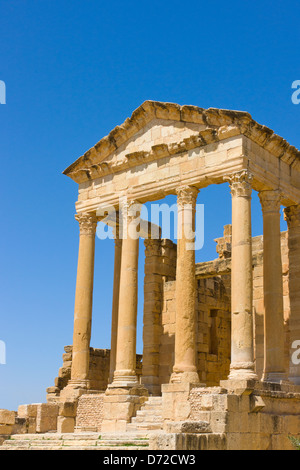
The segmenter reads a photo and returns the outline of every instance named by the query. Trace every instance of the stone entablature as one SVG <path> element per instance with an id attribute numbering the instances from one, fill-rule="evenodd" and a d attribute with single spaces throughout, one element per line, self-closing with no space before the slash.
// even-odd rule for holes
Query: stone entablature
<path id="1" fill-rule="evenodd" d="M 122 125 L 117 127 L 65 170 L 65 174 L 72 177 L 77 183 L 90 179 L 96 175 L 103 176 L 120 170 L 131 166 L 130 161 L 135 167 L 138 161 L 149 161 L 203 146 L 240 135 L 244 135 L 284 162 L 298 166 L 300 162 L 300 152 L 281 137 L 277 135 L 270 129 L 254 121 L 249 113 L 245 112 L 217 109 L 211 108 L 206 110 L 195 106 L 181 106 L 176 104 L 151 101 L 145 101 Z M 148 139 L 144 137 L 140 139 L 139 135 L 144 136 L 143 129 L 151 123 L 162 127 L 166 124 L 170 125 L 170 120 L 181 125 L 173 124 L 171 132 L 161 135 L 158 130 Z M 130 147 L 137 150 L 126 155 L 122 163 L 112 160 L 101 164 L 106 157 L 116 154 L 116 150 L 122 151 L 122 146 Z M 164 139 L 165 141 L 153 148 L 149 146 L 157 134 L 157 140 Z M 189 137 L 182 136 L 182 129 L 190 128 L 193 135 Z M 141 145 L 148 142 L 148 152 L 140 152 Z M 168 144 L 166 140 L 173 140 L 176 133 L 177 142 Z M 182 141 L 179 137 L 185 137 Z"/>

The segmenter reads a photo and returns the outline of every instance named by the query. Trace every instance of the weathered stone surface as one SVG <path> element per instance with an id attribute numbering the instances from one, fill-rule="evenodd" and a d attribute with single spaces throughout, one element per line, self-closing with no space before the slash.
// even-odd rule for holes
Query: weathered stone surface
<path id="1" fill-rule="evenodd" d="M 0 424 L 3 425 L 13 425 L 15 422 L 16 412 L 7 410 L 5 409 L 0 409 Z"/>
<path id="2" fill-rule="evenodd" d="M 57 420 L 59 408 L 58 405 L 50 403 L 43 403 L 37 404 L 36 427 L 36 432 L 43 433 L 49 431 L 53 431 L 57 430 Z"/>

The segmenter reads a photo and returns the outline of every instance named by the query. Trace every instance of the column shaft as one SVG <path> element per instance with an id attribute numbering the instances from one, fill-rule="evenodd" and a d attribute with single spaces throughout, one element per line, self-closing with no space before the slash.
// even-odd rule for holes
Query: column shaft
<path id="1" fill-rule="evenodd" d="M 288 239 L 289 261 L 289 287 L 290 309 L 289 321 L 290 343 L 290 348 L 289 352 L 290 358 L 289 379 L 296 385 L 300 385 L 299 345 L 300 335 L 300 291 L 299 287 L 300 283 L 300 205 L 295 205 L 285 208 L 285 216 L 288 226 Z"/>
<path id="2" fill-rule="evenodd" d="M 75 300 L 74 317 L 73 349 L 72 356 L 71 382 L 78 382 L 87 385 L 89 370 L 89 354 L 91 331 L 93 293 L 94 262 L 95 246 L 95 235 L 97 220 L 93 214 L 83 214 L 76 217 L 80 226 L 80 236 L 77 275 Z"/>
<path id="3" fill-rule="evenodd" d="M 230 379 L 257 379 L 254 369 L 253 348 L 253 288 L 252 265 L 252 239 L 251 216 L 251 195 L 252 189 L 251 187 L 252 175 L 246 170 L 237 173 L 228 178 L 230 184 L 232 197 L 232 270 L 231 274 L 232 290 L 232 331 L 231 352 Z"/>
<path id="4" fill-rule="evenodd" d="M 119 299 L 120 280 L 121 268 L 122 242 L 122 240 L 118 238 L 118 232 L 117 230 L 115 241 L 114 264 L 114 272 L 113 291 L 112 314 L 111 339 L 110 365 L 110 376 L 109 380 L 111 384 L 113 379 L 113 375 L 116 367 L 116 357 L 117 341 L 118 321 Z"/>
<path id="5" fill-rule="evenodd" d="M 283 287 L 282 270 L 281 247 L 280 216 L 280 195 L 278 191 L 261 191 L 259 195 L 261 202 L 263 214 L 263 239 L 264 261 L 263 266 L 264 300 L 265 313 L 264 322 L 264 369 L 263 380 L 271 382 L 279 382 L 286 379 L 284 345 L 285 339 L 284 326 Z"/>
<path id="6" fill-rule="evenodd" d="M 122 243 L 121 268 L 119 295 L 119 302 L 118 325 L 116 355 L 116 368 L 114 373 L 113 386 L 129 386 L 137 384 L 136 365 L 136 336 L 137 314 L 138 288 L 138 267 L 139 245 L 139 238 L 130 231 L 130 226 L 132 223 L 136 224 L 137 217 L 136 210 L 133 210 L 134 214 L 132 216 L 131 209 L 134 205 L 133 203 L 128 207 L 123 207 L 123 213 L 125 210 L 127 214 L 126 221 L 126 225 L 122 232 L 124 237 Z"/>
<path id="7" fill-rule="evenodd" d="M 195 241 L 195 208 L 198 189 L 193 187 L 182 187 L 177 190 L 178 218 L 177 263 L 176 272 L 176 319 L 175 342 L 175 361 L 171 378 L 172 383 L 180 382 L 195 383 L 200 382 L 197 371 L 196 330 L 196 304 L 195 255 L 195 249 L 193 245 Z"/>

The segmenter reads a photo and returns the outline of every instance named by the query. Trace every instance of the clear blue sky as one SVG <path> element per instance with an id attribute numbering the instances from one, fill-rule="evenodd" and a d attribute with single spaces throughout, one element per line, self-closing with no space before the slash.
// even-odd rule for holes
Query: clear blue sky
<path id="1" fill-rule="evenodd" d="M 1 305 L 0 340 L 5 341 L 7 349 L 7 365 L 0 365 L 0 408 L 17 409 L 18 404 L 46 401 L 46 386 L 53 385 L 59 369 L 64 345 L 72 344 L 74 297 L 78 243 L 78 226 L 74 218 L 77 184 L 61 174 L 65 168 L 117 125 L 121 123 L 146 99 L 248 111 L 257 121 L 270 127 L 300 149 L 299 117 L 300 107 L 291 103 L 291 83 L 300 78 L 299 45 L 300 1 L 186 1 L 129 1 L 1 0 L 0 5 L 0 79 L 7 84 L 7 105 L 0 105 L 1 213 L 0 247 L 1 253 L 0 285 Z M 108 348 L 110 344 L 110 320 L 113 271 L 113 242 L 96 240 L 95 287 L 92 346 Z M 230 197 L 227 185 L 202 191 L 197 202 L 205 203 L 205 246 L 196 259 L 212 259 L 216 257 L 214 238 L 222 235 L 224 224 L 230 223 Z M 261 216 L 256 195 L 253 200 L 253 235 L 262 233 Z M 141 352 L 142 303 L 140 301 L 138 351 Z M 140 293 L 142 298 L 143 255 L 141 250 Z"/>

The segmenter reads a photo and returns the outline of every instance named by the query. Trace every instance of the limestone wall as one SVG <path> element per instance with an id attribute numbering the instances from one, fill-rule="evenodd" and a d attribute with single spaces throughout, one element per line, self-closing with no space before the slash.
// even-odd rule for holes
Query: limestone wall
<path id="1" fill-rule="evenodd" d="M 258 384 L 255 390 L 239 390 L 238 394 L 220 387 L 210 388 L 193 388 L 189 397 L 191 408 L 190 421 L 204 421 L 210 424 L 210 432 L 226 435 L 226 450 L 288 450 L 293 448 L 288 436 L 300 437 L 300 418 L 299 414 L 300 394 L 294 390 L 292 386 L 281 387 L 274 384 L 264 385 Z"/>
<path id="2" fill-rule="evenodd" d="M 210 386 L 219 384 L 219 381 L 227 378 L 229 372 L 230 356 L 230 276 L 217 276 L 210 278 L 197 280 L 197 316 L 198 320 L 197 325 L 198 330 L 197 337 L 198 363 L 198 369 L 200 380 Z M 168 383 L 172 372 L 174 361 L 175 321 L 176 316 L 175 311 L 175 281 L 169 281 L 164 284 L 164 290 L 163 294 L 164 298 L 162 317 L 163 332 L 161 337 L 160 356 L 160 383 Z"/>
<path id="3" fill-rule="evenodd" d="M 79 397 L 77 408 L 76 423 L 76 429 L 82 431 L 100 431 L 103 418 L 103 401 L 104 393 L 100 394 L 85 394 Z"/>
<path id="4" fill-rule="evenodd" d="M 208 386 L 218 385 L 220 381 L 227 378 L 229 371 L 231 348 L 231 253 L 231 225 L 224 227 L 224 236 L 216 240 L 219 259 L 209 262 L 196 264 L 197 292 L 197 306 L 198 330 L 197 337 L 198 359 L 198 369 L 200 380 Z M 264 364 L 264 310 L 263 287 L 263 236 L 253 237 L 253 297 L 254 319 L 254 351 L 257 375 L 261 378 Z M 162 325 L 162 332 L 160 341 L 159 376 L 160 384 L 169 382 L 174 360 L 175 310 L 175 281 L 171 280 L 163 283 L 163 299 L 161 319 Z M 282 232 L 281 236 L 282 252 L 285 333 L 285 342 L 286 366 L 289 367 L 290 332 L 289 328 L 290 310 L 289 279 L 288 232 Z"/>
<path id="5" fill-rule="evenodd" d="M 109 378 L 110 349 L 102 349 L 90 348 L 90 363 L 89 372 L 90 390 L 97 391 L 102 391 L 106 390 L 108 384 Z M 63 365 L 59 370 L 58 377 L 55 378 L 55 386 L 47 388 L 47 403 L 55 402 L 54 403 L 59 401 L 60 393 L 66 386 L 71 377 L 72 357 L 72 346 L 65 346 L 64 349 L 65 353 L 63 355 Z M 137 354 L 137 372 L 138 378 L 141 374 L 142 362 L 142 356 Z"/>

